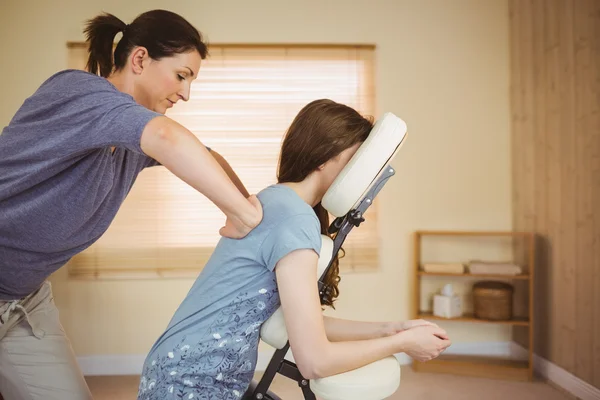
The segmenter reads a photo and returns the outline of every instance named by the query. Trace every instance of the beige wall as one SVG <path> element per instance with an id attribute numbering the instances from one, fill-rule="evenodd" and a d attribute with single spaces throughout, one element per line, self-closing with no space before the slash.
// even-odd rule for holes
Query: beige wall
<path id="1" fill-rule="evenodd" d="M 382 208 L 381 234 L 382 264 L 379 271 L 343 276 L 337 316 L 370 320 L 410 318 L 411 294 L 411 232 L 417 229 L 511 229 L 508 72 L 508 12 L 506 0 L 405 0 L 383 1 L 364 0 L 240 1 L 91 1 L 65 0 L 61 1 L 3 0 L 0 6 L 0 44 L 3 56 L 0 62 L 0 86 L 3 90 L 0 124 L 5 125 L 24 99 L 49 75 L 66 66 L 66 41 L 82 41 L 82 22 L 101 11 L 113 12 L 127 23 L 139 13 L 151 8 L 168 8 L 185 16 L 213 42 L 304 43 L 368 43 L 377 45 L 377 92 L 378 112 L 391 111 L 402 117 L 410 127 L 408 141 L 394 163 L 398 173 L 387 185 L 378 200 Z M 145 353 L 164 327 L 191 284 L 191 280 L 103 281 L 71 281 L 62 269 L 53 279 L 63 322 L 78 355 Z M 508 328 L 483 325 L 445 324 L 455 341 L 503 341 L 511 338 Z"/>

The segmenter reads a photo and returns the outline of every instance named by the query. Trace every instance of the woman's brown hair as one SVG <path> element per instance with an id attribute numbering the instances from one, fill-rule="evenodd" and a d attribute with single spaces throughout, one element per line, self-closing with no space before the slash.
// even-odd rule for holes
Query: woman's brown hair
<path id="1" fill-rule="evenodd" d="M 127 58 L 133 48 L 139 46 L 146 48 L 150 57 L 155 60 L 195 50 L 200 54 L 201 59 L 205 59 L 208 53 L 207 46 L 198 30 L 178 14 L 164 10 L 152 10 L 139 15 L 129 26 L 112 14 L 104 13 L 88 21 L 84 31 L 88 45 L 88 51 L 89 55 L 86 70 L 92 73 L 107 77 L 114 71 L 118 71 L 126 65 Z M 116 47 L 113 56 L 114 37 L 120 32 L 124 33 Z"/>
<path id="2" fill-rule="evenodd" d="M 312 102 L 305 106 L 297 115 L 288 129 L 283 142 L 280 154 L 277 177 L 278 183 L 303 181 L 311 172 L 315 171 L 318 167 L 347 149 L 366 140 L 373 126 L 372 120 L 361 115 L 351 107 L 326 99 L 320 99 Z M 339 293 L 338 284 L 340 280 L 339 273 L 339 261 L 337 253 L 323 283 L 330 289 L 324 301 L 325 305 L 332 306 Z M 331 236 L 328 231 L 329 225 L 329 214 L 319 202 L 313 209 L 320 222 L 322 234 Z"/>

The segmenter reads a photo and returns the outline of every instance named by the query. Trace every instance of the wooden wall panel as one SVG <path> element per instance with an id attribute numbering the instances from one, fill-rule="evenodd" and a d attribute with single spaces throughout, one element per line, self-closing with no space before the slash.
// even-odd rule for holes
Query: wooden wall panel
<path id="1" fill-rule="evenodd" d="M 510 0 L 512 141 L 513 161 L 513 227 L 518 230 L 533 230 L 540 235 L 535 287 L 535 352 L 591 384 L 600 387 L 600 0 Z M 521 343 L 527 342 L 523 332 L 515 330 L 514 340 Z"/>
<path id="2" fill-rule="evenodd" d="M 562 357 L 566 369 L 576 370 L 578 344 L 577 335 L 577 276 L 576 272 L 577 256 L 576 194 L 578 190 L 576 176 L 576 133 L 574 121 L 575 99 L 574 92 L 576 85 L 574 70 L 574 38 L 573 1 L 560 1 L 555 10 L 554 30 L 558 39 L 552 53 L 553 68 L 556 72 L 555 80 L 548 83 L 557 89 L 558 101 L 556 112 L 558 125 L 559 151 L 562 157 L 559 167 L 563 184 L 562 193 L 560 228 L 562 233 L 559 246 L 562 250 L 559 269 L 559 281 L 565 296 L 562 313 L 565 317 L 558 340 L 562 343 Z"/>
<path id="3" fill-rule="evenodd" d="M 586 86 L 590 84 L 590 69 L 589 28 L 587 23 L 585 2 L 577 1 L 574 8 L 574 19 L 579 22 L 574 27 L 574 38 L 576 43 L 575 62 L 575 96 L 575 130 L 578 134 L 576 138 L 577 167 L 575 179 L 579 189 L 575 205 L 576 215 L 578 245 L 577 264 L 584 265 L 589 259 L 589 255 L 593 248 L 594 232 L 594 226 L 592 216 L 593 208 L 590 168 L 591 155 L 589 151 L 590 141 L 593 134 L 589 130 L 586 115 L 590 112 L 591 103 L 587 93 Z M 579 337 L 577 348 L 578 359 L 575 371 L 581 378 L 587 381 L 593 380 L 593 361 L 592 357 L 593 339 L 592 293 L 593 287 L 593 281 L 589 275 L 580 273 L 577 279 L 577 285 L 581 294 L 578 298 L 577 305 L 577 317 Z"/>
<path id="4" fill-rule="evenodd" d="M 511 120 L 511 131 L 522 132 L 525 121 L 524 91 L 525 71 L 518 67 L 523 55 L 527 44 L 520 41 L 514 41 L 510 47 L 510 68 L 512 72 L 510 87 L 510 98 L 513 105 L 513 114 Z M 513 230 L 518 231 L 525 231 L 525 210 L 523 199 L 527 197 L 523 168 L 525 156 L 525 152 L 520 150 L 522 146 L 522 137 L 513 137 L 511 144 L 511 152 L 513 156 L 512 183 L 515 190 L 512 191 L 513 221 Z M 514 10 L 510 4 L 509 12 L 511 37 L 519 37 L 523 34 L 521 30 L 525 25 L 522 21 L 525 16 L 522 10 Z M 514 341 L 527 348 L 529 344 L 528 328 L 518 327 L 513 327 Z M 514 245 L 515 259 L 522 263 L 526 256 L 526 248 L 521 241 L 516 241 Z M 515 299 L 515 314 L 521 316 L 527 315 L 527 302 L 525 298 Z M 515 282 L 516 294 L 522 292 L 525 285 Z"/>
<path id="5" fill-rule="evenodd" d="M 594 229 L 593 247 L 591 251 L 593 258 L 591 267 L 592 271 L 592 277 L 589 281 L 593 295 L 589 307 L 592 319 L 592 341 L 591 354 L 593 369 L 593 385 L 600 388 L 600 1 L 596 0 L 590 3 L 591 10 L 589 14 L 590 34 L 591 39 L 588 43 L 591 53 L 590 72 L 591 78 L 589 84 L 591 90 L 589 94 L 590 112 L 589 126 L 586 130 L 589 138 L 591 157 L 591 164 L 589 174 L 591 182 L 591 213 Z"/>

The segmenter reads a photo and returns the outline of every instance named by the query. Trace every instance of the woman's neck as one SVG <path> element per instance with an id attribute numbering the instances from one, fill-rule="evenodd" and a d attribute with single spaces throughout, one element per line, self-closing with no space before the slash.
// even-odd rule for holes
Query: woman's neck
<path id="1" fill-rule="evenodd" d="M 115 88 L 122 92 L 130 95 L 135 98 L 135 93 L 134 86 L 132 80 L 126 77 L 123 72 L 116 72 L 111 74 L 107 79 Z"/>
<path id="2" fill-rule="evenodd" d="M 288 187 L 297 193 L 299 197 L 312 207 L 313 207 L 319 203 L 324 195 L 324 191 L 319 187 L 321 186 L 319 181 L 315 175 L 311 173 L 307 178 L 300 182 L 285 182 L 281 184 Z"/>

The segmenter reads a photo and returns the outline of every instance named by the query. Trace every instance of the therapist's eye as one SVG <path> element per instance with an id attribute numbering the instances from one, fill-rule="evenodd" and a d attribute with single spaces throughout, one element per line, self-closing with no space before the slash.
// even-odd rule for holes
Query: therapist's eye
<path id="1" fill-rule="evenodd" d="M 184 81 L 185 79 L 185 77 L 180 74 L 176 75 L 178 76 L 178 80 L 180 81 Z"/>

